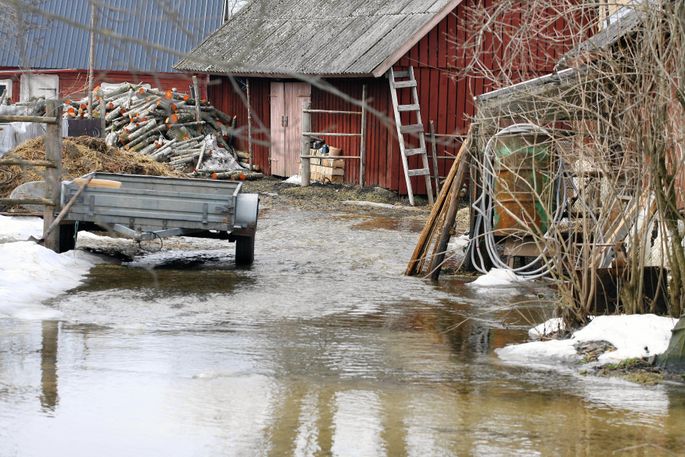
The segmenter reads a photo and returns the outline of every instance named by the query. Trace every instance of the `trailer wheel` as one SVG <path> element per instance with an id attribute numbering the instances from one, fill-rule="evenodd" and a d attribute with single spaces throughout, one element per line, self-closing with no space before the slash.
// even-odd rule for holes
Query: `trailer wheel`
<path id="1" fill-rule="evenodd" d="M 254 260 L 254 236 L 236 236 L 235 239 L 236 248 L 235 253 L 235 261 L 236 265 L 243 266 L 248 266 L 252 264 Z"/>
<path id="2" fill-rule="evenodd" d="M 59 241 L 58 252 L 61 253 L 69 251 L 75 249 L 77 232 L 76 231 L 76 223 L 69 223 L 67 224 L 61 224 L 59 227 Z"/>

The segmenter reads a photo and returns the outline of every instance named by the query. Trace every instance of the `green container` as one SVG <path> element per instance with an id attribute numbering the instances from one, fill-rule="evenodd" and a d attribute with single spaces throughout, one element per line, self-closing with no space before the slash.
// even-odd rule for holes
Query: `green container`
<path id="1" fill-rule="evenodd" d="M 551 216 L 554 210 L 555 197 L 552 167 L 552 139 L 545 134 L 513 133 L 498 137 L 495 143 L 494 171 L 495 171 L 493 208 L 494 212 L 493 228 L 496 236 L 516 235 L 521 236 L 535 234 L 540 235 L 545 233 L 549 227 Z"/>

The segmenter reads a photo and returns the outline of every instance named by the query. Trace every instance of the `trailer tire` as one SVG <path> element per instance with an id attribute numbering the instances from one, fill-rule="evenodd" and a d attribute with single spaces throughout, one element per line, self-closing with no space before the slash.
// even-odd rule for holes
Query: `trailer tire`
<path id="1" fill-rule="evenodd" d="M 77 232 L 76 231 L 76 223 L 68 223 L 66 224 L 61 224 L 59 227 L 59 241 L 58 253 L 63 253 L 75 249 Z"/>
<path id="2" fill-rule="evenodd" d="M 241 266 L 249 266 L 253 264 L 254 258 L 254 236 L 235 236 L 235 261 L 236 265 Z"/>

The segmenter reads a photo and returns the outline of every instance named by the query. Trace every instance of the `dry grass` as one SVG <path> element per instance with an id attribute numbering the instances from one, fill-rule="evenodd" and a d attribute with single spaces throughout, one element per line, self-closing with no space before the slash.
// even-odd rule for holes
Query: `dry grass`
<path id="1" fill-rule="evenodd" d="M 102 172 L 136 174 L 159 176 L 180 176 L 178 172 L 171 169 L 168 165 L 159 163 L 146 156 L 137 153 L 111 147 L 106 145 L 103 139 L 88 137 L 72 137 L 63 139 L 63 179 L 72 179 L 93 172 Z M 43 180 L 42 168 L 24 168 L 17 166 L 0 166 L 0 197 L 6 197 L 18 186 L 26 182 Z M 39 137 L 28 141 L 19 146 L 4 157 L 9 158 L 18 158 L 28 160 L 45 159 L 45 151 L 43 137 Z"/>

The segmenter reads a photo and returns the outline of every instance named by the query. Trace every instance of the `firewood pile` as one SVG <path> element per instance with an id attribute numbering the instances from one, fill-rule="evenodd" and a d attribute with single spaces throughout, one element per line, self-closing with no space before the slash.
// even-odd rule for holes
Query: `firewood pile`
<path id="1" fill-rule="evenodd" d="M 236 128 L 236 118 L 223 113 L 206 101 L 193 99 L 190 95 L 171 90 L 162 91 L 145 84 L 122 83 L 118 84 L 102 84 L 95 92 L 92 110 L 92 118 L 101 118 L 101 101 L 104 101 L 107 144 L 143 154 L 159 162 L 167 163 L 176 170 L 186 172 L 223 173 L 242 172 L 250 176 L 250 171 L 239 164 L 239 160 L 234 151 L 232 143 Z M 65 100 L 63 109 L 65 118 L 75 119 L 88 117 L 88 99 L 77 101 Z"/>

